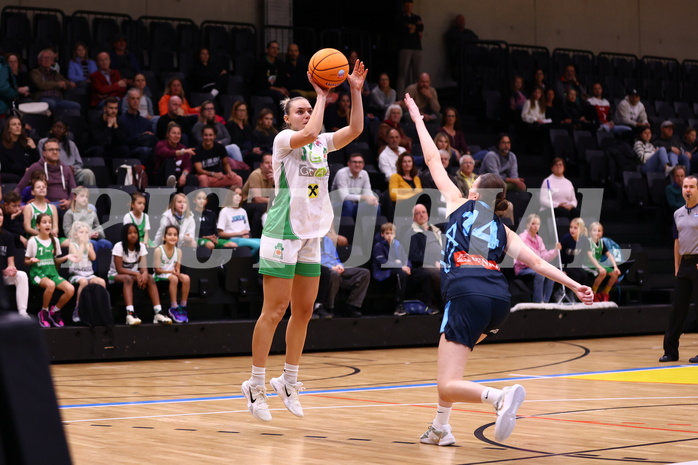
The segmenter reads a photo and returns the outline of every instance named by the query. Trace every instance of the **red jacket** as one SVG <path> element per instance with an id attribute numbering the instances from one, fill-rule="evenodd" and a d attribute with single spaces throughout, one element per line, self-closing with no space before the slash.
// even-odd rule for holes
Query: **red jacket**
<path id="1" fill-rule="evenodd" d="M 121 98 L 126 94 L 126 87 L 122 87 L 117 83 L 122 79 L 118 70 L 110 69 L 110 78 L 111 84 L 109 84 L 106 78 L 100 70 L 93 73 L 89 76 L 92 88 L 91 99 L 91 106 L 95 106 L 108 97 L 113 96 Z"/>

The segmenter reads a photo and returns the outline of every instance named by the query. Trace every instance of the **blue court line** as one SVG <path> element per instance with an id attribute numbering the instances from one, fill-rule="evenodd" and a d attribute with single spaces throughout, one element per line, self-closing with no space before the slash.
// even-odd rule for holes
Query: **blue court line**
<path id="1" fill-rule="evenodd" d="M 477 383 L 507 382 L 518 381 L 537 380 L 549 378 L 559 378 L 592 375 L 662 370 L 676 368 L 698 368 L 698 365 L 684 365 L 640 368 L 572 373 L 568 373 L 534 376 L 526 376 L 514 378 L 499 378 L 476 380 L 470 380 Z M 245 397 L 241 395 L 234 395 L 232 396 L 224 396 L 193 398 L 173 399 L 166 399 L 142 401 L 87 404 L 79 404 L 58 406 L 61 409 L 68 409 L 121 406 L 151 405 L 175 403 L 231 400 L 243 399 Z M 342 393 L 379 391 L 384 390 L 418 388 L 435 387 L 437 383 L 428 383 L 424 384 L 402 385 L 359 388 L 346 388 L 312 391 L 305 391 L 305 394 L 331 394 Z M 270 396 L 276 396 L 276 394 L 271 393 Z"/>

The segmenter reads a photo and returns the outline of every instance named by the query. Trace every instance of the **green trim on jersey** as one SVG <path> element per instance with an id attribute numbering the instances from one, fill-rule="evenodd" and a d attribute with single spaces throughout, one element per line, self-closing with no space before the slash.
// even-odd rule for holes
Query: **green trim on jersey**
<path id="1" fill-rule="evenodd" d="M 296 266 L 295 274 L 307 277 L 319 277 L 321 274 L 321 265 L 318 263 L 297 263 Z"/>
<path id="2" fill-rule="evenodd" d="M 285 172 L 285 164 L 282 162 L 278 193 L 275 198 L 271 207 L 268 212 L 263 234 L 270 238 L 279 239 L 299 239 L 294 233 L 291 226 L 290 217 L 290 210 L 291 194 Z"/>
<path id="3" fill-rule="evenodd" d="M 143 242 L 145 236 L 146 230 L 145 230 L 147 214 L 144 211 L 141 216 L 141 222 L 137 223 L 136 219 L 130 211 L 128 214 L 132 219 L 131 223 L 136 225 L 139 235 L 139 242 Z"/>
<path id="4" fill-rule="evenodd" d="M 44 211 L 39 210 L 33 202 L 29 204 L 33 210 L 31 220 L 30 222 L 31 228 L 37 230 L 37 225 L 36 221 L 39 215 L 43 213 L 49 215 L 53 219 L 51 207 L 50 203 L 46 202 L 46 210 Z M 28 237 L 32 237 L 30 234 Z"/>

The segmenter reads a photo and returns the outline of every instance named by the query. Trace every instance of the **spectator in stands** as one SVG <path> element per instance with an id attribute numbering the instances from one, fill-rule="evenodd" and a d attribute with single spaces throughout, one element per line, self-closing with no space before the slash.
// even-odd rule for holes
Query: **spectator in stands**
<path id="1" fill-rule="evenodd" d="M 557 256 L 559 250 L 563 247 L 558 242 L 553 249 L 547 250 L 542 239 L 538 234 L 541 223 L 540 217 L 534 213 L 527 216 L 526 223 L 526 230 L 519 234 L 523 242 L 542 260 L 549 262 Z M 520 261 L 515 260 L 514 269 L 516 276 L 534 276 L 533 285 L 533 302 L 540 303 L 549 303 L 553 291 L 554 281 L 537 273 L 527 265 Z"/>
<path id="2" fill-rule="evenodd" d="M 524 105 L 527 100 L 527 98 L 524 92 L 524 82 L 522 76 L 514 76 L 512 80 L 510 97 L 509 101 L 509 105 L 512 116 L 516 120 L 520 119 Z"/>
<path id="3" fill-rule="evenodd" d="M 440 132 L 445 133 L 448 137 L 450 146 L 461 154 L 470 154 L 470 150 L 467 144 L 464 133 L 462 132 L 460 122 L 458 111 L 453 107 L 447 107 L 444 111 L 441 120 L 441 125 Z"/>
<path id="4" fill-rule="evenodd" d="M 409 152 L 411 152 L 412 146 L 412 138 L 408 137 L 400 124 L 400 121 L 403 115 L 402 107 L 398 103 L 390 105 L 386 111 L 384 120 L 378 127 L 376 143 L 378 147 L 378 153 L 381 153 L 388 144 L 388 135 L 390 130 L 393 129 L 397 130 L 400 136 L 400 140 L 399 145 L 404 148 Z"/>
<path id="5" fill-rule="evenodd" d="M 289 97 L 302 96 L 308 99 L 314 99 L 317 95 L 307 77 L 308 63 L 306 58 L 301 55 L 298 45 L 294 43 L 290 43 L 287 48 L 285 60 L 281 67 L 281 83 L 289 92 Z"/>
<path id="6" fill-rule="evenodd" d="M 42 159 L 29 167 L 15 188 L 15 192 L 19 194 L 29 183 L 32 173 L 36 170 L 46 173 L 47 179 L 47 188 L 46 199 L 57 208 L 58 212 L 62 215 L 70 206 L 72 190 L 76 187 L 75 179 L 71 168 L 60 161 L 60 151 L 59 142 L 54 139 L 48 139 L 43 146 Z M 58 223 L 54 226 L 58 229 Z"/>
<path id="7" fill-rule="evenodd" d="M 610 118 L 611 107 L 609 101 L 603 97 L 603 88 L 600 82 L 595 82 L 592 86 L 591 91 L 592 95 L 586 102 L 593 107 L 594 111 L 592 120 L 599 126 L 599 130 L 609 132 L 620 133 L 630 131 L 633 129 L 629 126 L 618 124 L 617 126 Z"/>
<path id="8" fill-rule="evenodd" d="M 98 106 L 102 104 L 107 97 L 115 97 L 121 99 L 125 94 L 127 85 L 127 81 L 121 78 L 119 71 L 111 68 L 110 55 L 106 52 L 102 52 L 97 55 L 97 62 L 98 70 L 89 75 L 91 86 L 91 106 Z"/>
<path id="9" fill-rule="evenodd" d="M 3 196 L 2 212 L 4 219 L 2 230 L 11 235 L 14 240 L 14 246 L 22 248 L 26 248 L 27 243 L 26 232 L 24 228 L 24 221 L 23 208 L 21 205 L 21 199 L 20 195 L 13 191 L 6 191 Z"/>
<path id="10" fill-rule="evenodd" d="M 274 40 L 267 43 L 265 54 L 257 61 L 254 68 L 251 86 L 251 94 L 271 97 L 274 101 L 275 108 L 278 108 L 281 100 L 289 96 L 289 92 L 287 88 L 283 87 L 283 79 L 279 79 L 281 71 L 281 63 L 277 60 L 280 49 L 279 43 Z"/>
<path id="11" fill-rule="evenodd" d="M 383 114 L 388 110 L 389 106 L 396 102 L 396 91 L 390 87 L 390 79 L 388 73 L 381 73 L 378 80 L 378 85 L 371 92 L 370 105 L 370 109 L 378 115 Z"/>
<path id="12" fill-rule="evenodd" d="M 196 247 L 195 224 L 194 217 L 190 209 L 188 198 L 184 193 L 176 193 L 171 198 L 167 209 L 162 215 L 160 219 L 160 224 L 154 240 L 155 244 L 159 245 L 163 243 L 165 232 L 168 226 L 177 226 L 180 230 L 179 238 L 177 243 L 179 247 L 185 246 L 190 247 Z"/>
<path id="13" fill-rule="evenodd" d="M 521 113 L 521 118 L 523 122 L 535 128 L 538 125 L 546 124 L 546 113 L 545 115 L 546 107 L 543 98 L 543 89 L 536 85 L 532 90 L 530 96 L 524 104 Z M 529 129 L 533 129 L 530 126 Z"/>
<path id="14" fill-rule="evenodd" d="M 29 186 L 33 199 L 23 208 L 24 226 L 24 231 L 28 238 L 37 235 L 39 231 L 37 218 L 39 214 L 44 213 L 52 217 L 52 224 L 51 231 L 55 237 L 59 237 L 59 218 L 56 206 L 50 203 L 46 197 L 47 188 L 46 174 L 40 170 L 36 170 L 32 174 Z"/>
<path id="15" fill-rule="evenodd" d="M 202 130 L 204 126 L 215 126 L 216 130 L 216 141 L 225 148 L 229 157 L 241 162 L 243 161 L 242 154 L 238 146 L 232 143 L 230 135 L 224 124 L 216 120 L 215 105 L 212 100 L 205 100 L 200 107 L 200 115 L 197 122 L 193 127 L 191 133 L 194 144 L 202 144 Z"/>
<path id="16" fill-rule="evenodd" d="M 564 69 L 563 74 L 555 84 L 555 90 L 559 99 L 564 101 L 570 89 L 576 90 L 575 100 L 580 104 L 588 97 L 585 88 L 579 82 L 576 75 L 577 73 L 575 65 L 569 63 Z"/>
<path id="17" fill-rule="evenodd" d="M 16 89 L 18 93 L 17 102 L 27 101 L 31 96 L 31 92 L 30 88 L 31 82 L 29 75 L 26 71 L 21 70 L 21 58 L 16 53 L 9 53 L 4 56 L 10 69 L 11 73 L 14 78 Z"/>
<path id="18" fill-rule="evenodd" d="M 408 86 L 405 92 L 411 96 L 415 101 L 425 122 L 436 122 L 440 117 L 441 106 L 438 99 L 438 94 L 435 88 L 431 86 L 430 74 L 426 73 L 422 73 L 419 77 L 418 81 Z M 400 103 L 403 109 L 406 107 L 404 103 L 401 99 Z"/>
<path id="19" fill-rule="evenodd" d="M 526 186 L 523 178 L 520 178 L 518 174 L 518 164 L 516 155 L 511 150 L 511 140 L 508 134 L 504 133 L 500 133 L 497 138 L 497 151 L 492 151 L 486 154 L 481 167 L 480 174 L 491 173 L 500 175 L 505 182 L 508 190 L 519 191 L 526 191 Z"/>
<path id="20" fill-rule="evenodd" d="M 541 186 L 540 197 L 541 212 L 550 210 L 551 206 L 550 197 L 549 193 L 552 194 L 552 206 L 556 218 L 561 217 L 572 219 L 580 216 L 580 208 L 579 210 L 574 185 L 564 175 L 566 166 L 562 158 L 557 157 L 552 161 L 551 168 L 552 174 L 543 181 Z"/>
<path id="21" fill-rule="evenodd" d="M 181 101 L 181 105 L 177 111 L 178 115 L 198 115 L 200 112 L 200 107 L 191 107 L 185 97 L 182 81 L 178 77 L 173 77 L 167 82 L 165 92 L 159 101 L 158 106 L 160 115 L 164 115 L 169 112 L 169 108 L 168 103 L 170 99 L 175 96 L 179 97 Z"/>
<path id="22" fill-rule="evenodd" d="M 463 194 L 463 198 L 467 198 L 469 191 L 478 175 L 474 173 L 475 161 L 471 155 L 462 155 L 459 161 L 459 171 L 455 174 L 456 184 Z"/>
<path id="23" fill-rule="evenodd" d="M 124 127 L 119 125 L 118 114 L 119 102 L 116 97 L 107 97 L 104 102 L 102 114 L 95 116 L 89 122 L 92 145 L 89 150 L 90 156 L 97 156 L 110 159 L 119 158 L 126 158 L 129 154 L 129 149 L 127 143 L 127 136 Z"/>
<path id="24" fill-rule="evenodd" d="M 130 151 L 131 157 L 141 160 L 142 164 L 149 167 L 152 161 L 152 150 L 159 141 L 152 131 L 152 125 L 150 121 L 141 115 L 140 108 L 143 95 L 139 89 L 134 87 L 129 90 L 126 96 L 127 108 L 118 119 L 119 126 L 123 128 L 128 146 Z"/>
<path id="25" fill-rule="evenodd" d="M 261 148 L 257 146 L 253 146 L 253 136 L 254 128 L 249 124 L 248 105 L 243 101 L 236 101 L 233 105 L 231 113 L 228 121 L 226 127 L 231 137 L 231 141 L 239 147 L 243 155 L 243 159 L 247 159 L 248 155 L 259 156 L 263 153 Z"/>
<path id="26" fill-rule="evenodd" d="M 192 172 L 191 158 L 196 154 L 195 150 L 191 148 L 187 148 L 181 143 L 182 133 L 181 127 L 176 122 L 170 122 L 167 128 L 166 139 L 158 142 L 155 147 L 155 165 L 154 172 L 156 180 L 159 185 L 166 185 L 169 187 L 182 187 L 188 183 L 188 177 Z M 199 181 L 195 179 L 190 184 L 196 185 Z"/>
<path id="27" fill-rule="evenodd" d="M 84 222 L 89 228 L 89 241 L 92 245 L 96 253 L 101 249 L 111 249 L 113 244 L 105 238 L 104 230 L 99 221 L 97 213 L 89 204 L 89 191 L 85 186 L 80 186 L 73 189 L 70 206 L 67 210 L 63 218 L 63 229 L 65 237 L 71 238 L 71 231 L 75 222 Z"/>
<path id="28" fill-rule="evenodd" d="M 445 35 L 445 40 L 447 51 L 448 60 L 450 67 L 452 79 L 458 81 L 458 64 L 463 62 L 463 58 L 462 54 L 468 44 L 480 40 L 476 33 L 466 27 L 466 19 L 464 15 L 458 14 L 454 19 L 454 24 Z"/>
<path id="29" fill-rule="evenodd" d="M 395 238 L 396 234 L 396 228 L 394 224 L 390 223 L 383 223 L 380 229 L 381 240 L 377 241 L 373 248 L 372 273 L 373 279 L 379 282 L 385 281 L 394 277 L 395 285 L 390 288 L 395 290 L 395 307 L 394 314 L 400 316 L 406 314 L 403 307 L 404 300 L 407 288 L 407 278 L 411 273 L 412 266 L 407 253 L 399 241 Z"/>
<path id="30" fill-rule="evenodd" d="M 68 100 L 64 100 L 64 91 L 75 88 L 76 84 L 63 77 L 59 72 L 53 69 L 56 58 L 56 53 L 50 49 L 43 49 L 38 56 L 38 67 L 31 71 L 30 76 L 33 88 L 37 90 L 34 93 L 34 99 L 40 101 L 48 103 L 50 111 L 54 113 L 58 110 L 81 110 L 81 105 L 77 102 Z"/>
<path id="31" fill-rule="evenodd" d="M 242 191 L 240 186 L 236 185 L 229 190 L 218 217 L 217 226 L 217 233 L 220 239 L 218 247 L 246 247 L 250 248 L 252 256 L 258 257 L 261 242 L 260 238 L 250 238 L 251 228 L 247 212 L 242 207 Z"/>
<path id="32" fill-rule="evenodd" d="M 195 92 L 209 93 L 215 98 L 219 93 L 221 89 L 226 90 L 226 84 L 227 70 L 214 60 L 210 59 L 210 54 L 208 48 L 201 48 L 198 53 L 198 59 L 196 60 L 189 80 L 191 84 L 191 90 Z"/>
<path id="33" fill-rule="evenodd" d="M 535 70 L 533 75 L 532 80 L 530 87 L 531 91 L 536 87 L 540 87 L 544 92 L 547 88 L 545 80 L 545 74 L 543 69 L 539 68 Z"/>
<path id="34" fill-rule="evenodd" d="M 673 212 L 686 205 L 682 190 L 683 182 L 686 176 L 686 168 L 682 165 L 676 165 L 671 172 L 671 183 L 665 187 L 665 196 L 671 212 Z"/>
<path id="35" fill-rule="evenodd" d="M 405 148 L 399 145 L 400 139 L 400 133 L 395 129 L 391 129 L 388 133 L 388 145 L 379 153 L 378 162 L 378 166 L 380 170 L 385 176 L 387 181 L 389 181 L 391 177 L 396 171 L 396 164 L 400 155 L 406 152 Z"/>
<path id="36" fill-rule="evenodd" d="M 17 269 L 15 259 L 16 242 L 12 233 L 8 231 L 5 222 L 7 215 L 0 215 L 0 269 L 2 272 L 2 279 L 5 286 L 15 285 L 15 300 L 18 312 L 20 316 L 26 319 L 31 319 L 27 312 L 27 306 L 29 294 L 29 282 L 26 272 Z"/>
<path id="37" fill-rule="evenodd" d="M 270 153 L 266 153 L 261 156 L 261 161 L 258 168 L 251 172 L 246 182 L 243 187 L 243 201 L 261 204 L 267 205 L 270 199 L 270 192 L 274 187 L 273 169 L 272 162 L 272 157 Z"/>
<path id="38" fill-rule="evenodd" d="M 214 248 L 235 247 L 236 243 L 225 243 L 219 242 L 217 229 L 216 225 L 217 221 L 217 215 L 211 210 L 207 208 L 208 199 L 207 190 L 203 189 L 199 189 L 196 193 L 194 201 L 194 208 L 192 212 L 195 222 L 199 226 L 198 233 L 197 245 L 213 251 Z"/>
<path id="39" fill-rule="evenodd" d="M 664 173 L 668 175 L 675 165 L 680 164 L 687 166 L 685 155 L 679 156 L 673 152 L 668 152 L 665 147 L 657 147 L 651 142 L 652 134 L 650 127 L 645 127 L 640 129 L 635 143 L 633 149 L 641 165 L 641 169 L 643 173 L 651 172 Z M 678 160 L 682 160 L 681 164 Z"/>
<path id="40" fill-rule="evenodd" d="M 368 173 L 364 170 L 365 162 L 363 156 L 359 153 L 354 153 L 349 156 L 347 167 L 341 168 L 335 175 L 332 186 L 332 191 L 337 190 L 343 206 L 341 215 L 356 218 L 359 203 L 363 202 L 372 206 L 378 206 L 378 199 L 371 189 L 371 185 Z"/>
<path id="41" fill-rule="evenodd" d="M 244 206 L 250 218 L 251 237 L 261 237 L 262 227 L 262 218 L 266 212 L 273 194 L 275 185 L 271 153 L 266 153 L 261 156 L 260 167 L 251 172 L 242 189 Z"/>
<path id="42" fill-rule="evenodd" d="M 112 49 L 109 53 L 112 68 L 119 71 L 121 77 L 125 79 L 130 86 L 133 82 L 132 81 L 137 74 L 141 72 L 141 68 L 135 54 L 127 49 L 127 44 L 125 36 L 121 33 L 117 33 L 112 40 Z"/>
<path id="43" fill-rule="evenodd" d="M 657 147 L 664 147 L 670 156 L 670 162 L 671 160 L 674 166 L 672 154 L 678 158 L 678 163 L 686 167 L 691 166 L 692 153 L 684 151 L 683 143 L 675 133 L 675 127 L 672 121 L 668 120 L 662 122 L 660 128 L 660 137 L 656 138 L 652 143 Z"/>
<path id="44" fill-rule="evenodd" d="M 445 151 L 450 157 L 451 164 L 457 164 L 461 156 L 460 152 L 451 146 L 449 138 L 447 134 L 443 132 L 438 132 L 434 138 L 434 142 L 437 147 L 437 149 Z"/>
<path id="45" fill-rule="evenodd" d="M 683 150 L 685 154 L 690 155 L 691 159 L 691 173 L 695 172 L 694 166 L 698 163 L 698 158 L 694 157 L 694 155 L 698 150 L 698 145 L 696 141 L 697 137 L 697 132 L 695 128 L 691 127 L 687 127 L 684 134 L 684 137 L 681 142 Z"/>
<path id="46" fill-rule="evenodd" d="M 39 153 L 33 140 L 27 136 L 26 132 L 23 128 L 21 119 L 16 116 L 10 116 L 6 121 L 2 133 L 2 140 L 0 144 L 0 165 L 2 169 L 2 181 L 5 183 L 17 183 L 25 174 L 28 167 L 39 160 Z"/>
<path id="47" fill-rule="evenodd" d="M 0 121 L 9 113 L 9 111 L 12 107 L 13 101 L 19 96 L 15 79 L 11 69 L 7 63 L 0 49 Z"/>
<path id="48" fill-rule="evenodd" d="M 359 60 L 359 55 L 357 50 L 351 49 L 347 55 L 347 59 L 350 70 L 353 70 L 357 61 Z M 371 94 L 368 84 L 361 89 L 362 101 L 363 105 L 368 107 L 368 98 Z M 350 94 L 350 85 L 347 79 L 336 88 L 340 95 L 344 93 Z M 367 115 L 369 118 L 373 115 Z"/>
<path id="49" fill-rule="evenodd" d="M 563 271 L 576 281 L 582 283 L 587 283 L 587 274 L 582 267 L 582 264 L 572 267 L 573 262 L 575 261 L 576 257 L 580 255 L 585 258 L 589 248 L 589 243 L 586 226 L 582 218 L 575 218 L 570 221 L 569 232 L 563 236 L 560 241 L 561 247 L 561 260 L 563 264 Z"/>
<path id="50" fill-rule="evenodd" d="M 43 148 L 46 141 L 50 139 L 54 139 L 58 142 L 60 151 L 59 159 L 64 164 L 71 167 L 77 184 L 79 185 L 96 186 L 96 179 L 93 171 L 87 168 L 83 168 L 83 163 L 78 149 L 74 142 L 68 138 L 69 129 L 68 125 L 61 119 L 56 119 L 53 124 L 47 137 L 39 140 L 38 145 L 39 152 L 43 152 Z"/>
<path id="51" fill-rule="evenodd" d="M 139 103 L 138 110 L 141 116 L 150 121 L 155 116 L 153 104 L 150 95 L 150 91 L 148 87 L 145 75 L 139 73 L 134 77 L 132 90 L 133 89 L 139 90 Z M 122 106 L 122 112 L 128 111 L 128 104 L 127 99 L 124 99 Z"/>
<path id="52" fill-rule="evenodd" d="M 431 174 L 429 167 L 426 165 L 421 169 L 419 171 L 418 176 L 421 181 L 423 189 L 437 189 L 436 185 Z M 441 149 L 440 148 L 439 153 L 442 164 L 447 172 L 448 176 L 455 185 L 456 183 L 456 179 L 451 173 L 451 166 L 452 154 L 448 151 Z"/>
<path id="53" fill-rule="evenodd" d="M 252 136 L 252 146 L 260 148 L 263 153 L 272 152 L 273 141 L 279 131 L 273 126 L 274 120 L 274 112 L 268 108 L 263 108 L 259 113 L 256 126 Z"/>
<path id="54" fill-rule="evenodd" d="M 69 63 L 68 74 L 68 79 L 77 85 L 86 86 L 89 84 L 89 76 L 97 71 L 97 65 L 94 60 L 90 59 L 86 45 L 81 42 L 76 42 L 73 49 L 73 56 Z"/>
<path id="55" fill-rule="evenodd" d="M 389 194 L 390 198 L 393 202 L 408 199 L 422 192 L 422 187 L 417 168 L 414 163 L 412 155 L 403 151 L 398 157 L 396 164 L 396 173 L 392 174 L 389 179 Z"/>
<path id="56" fill-rule="evenodd" d="M 182 101 L 180 97 L 176 96 L 172 96 L 167 103 L 167 113 L 158 119 L 156 127 L 156 135 L 159 140 L 165 139 L 168 126 L 170 122 L 174 122 L 181 127 L 183 142 L 185 145 L 189 145 L 189 140 L 191 128 L 193 126 L 195 118 L 185 115 L 181 109 Z"/>
<path id="57" fill-rule="evenodd" d="M 370 282 L 371 275 L 369 269 L 358 267 L 345 268 L 340 259 L 334 242 L 331 236 L 334 231 L 332 227 L 330 232 L 322 239 L 321 250 L 321 280 L 328 279 L 320 287 L 327 290 L 323 293 L 325 298 L 320 302 L 321 306 L 315 309 L 313 313 L 331 318 L 335 313 L 335 301 L 340 288 L 349 289 L 349 295 L 346 301 L 345 314 L 349 317 L 357 318 L 362 316 L 361 310 Z"/>
<path id="58" fill-rule="evenodd" d="M 403 0 L 401 14 L 397 17 L 396 30 L 398 45 L 398 65 L 397 94 L 401 96 L 406 92 L 405 87 L 406 83 L 418 81 L 418 74 L 421 70 L 422 47 L 421 40 L 424 28 L 421 17 L 412 13 L 413 9 L 413 0 Z"/>
<path id="59" fill-rule="evenodd" d="M 592 130 L 596 129 L 595 125 L 587 120 L 587 113 L 583 104 L 577 96 L 577 91 L 571 87 L 567 92 L 563 107 L 564 116 L 562 122 L 564 124 L 571 124 L 573 129 L 579 129 Z"/>
<path id="60" fill-rule="evenodd" d="M 603 239 L 603 226 L 598 222 L 592 222 L 589 228 L 589 249 L 587 252 L 587 264 L 584 269 L 595 278 L 592 287 L 595 302 L 608 302 L 610 291 L 620 275 L 620 271 L 614 258 L 612 253 L 608 250 Z M 608 277 L 604 288 L 600 287 Z"/>
<path id="61" fill-rule="evenodd" d="M 413 208 L 413 221 L 411 227 L 413 234 L 410 241 L 408 256 L 412 265 L 411 272 L 408 282 L 413 283 L 419 290 L 419 299 L 432 309 L 433 314 L 444 308 L 441 301 L 440 270 L 441 253 L 443 246 L 442 231 L 429 221 L 429 214 L 426 207 L 422 204 L 416 204 Z"/>
<path id="62" fill-rule="evenodd" d="M 646 111 L 644 105 L 640 100 L 639 92 L 635 89 L 630 89 L 627 94 L 627 95 L 618 105 L 614 120 L 615 123 L 633 128 L 638 127 L 648 127 L 649 125 Z"/>
<path id="63" fill-rule="evenodd" d="M 548 88 L 545 92 L 545 113 L 546 119 L 550 120 L 551 123 L 555 124 L 559 124 L 563 120 L 564 116 L 561 102 L 558 99 L 554 89 Z"/>
<path id="64" fill-rule="evenodd" d="M 235 185 L 242 185 L 242 178 L 231 170 L 228 157 L 224 145 L 216 141 L 218 127 L 214 125 L 206 125 L 201 127 L 200 137 L 201 141 L 197 147 L 191 161 L 199 182 L 199 187 L 231 187 Z"/>
<path id="65" fill-rule="evenodd" d="M 341 94 L 336 103 L 327 107 L 325 111 L 324 121 L 324 125 L 327 130 L 333 132 L 349 125 L 349 119 L 351 112 L 351 102 L 349 94 Z"/>

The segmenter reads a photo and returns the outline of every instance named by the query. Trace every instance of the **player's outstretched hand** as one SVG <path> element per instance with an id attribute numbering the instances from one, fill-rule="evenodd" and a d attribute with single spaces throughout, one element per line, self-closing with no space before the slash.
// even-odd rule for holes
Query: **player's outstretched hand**
<path id="1" fill-rule="evenodd" d="M 321 96 L 321 95 L 325 97 L 329 94 L 330 90 L 329 88 L 325 88 L 316 83 L 316 81 L 312 78 L 312 74 L 309 72 L 307 72 L 307 76 L 309 81 L 314 88 L 317 94 L 317 96 Z"/>
<path id="2" fill-rule="evenodd" d="M 351 88 L 361 90 L 363 86 L 368 71 L 365 67 L 364 64 L 360 59 L 355 62 L 354 70 L 347 78 Z"/>
<path id="3" fill-rule="evenodd" d="M 594 295 L 591 288 L 588 286 L 580 286 L 575 292 L 577 296 L 583 304 L 587 305 L 591 305 L 593 302 L 593 297 Z"/>
<path id="4" fill-rule="evenodd" d="M 410 95 L 406 93 L 404 98 L 404 102 L 408 110 L 412 120 L 415 123 L 423 119 L 423 115 L 421 114 L 419 109 L 414 101 Z"/>

